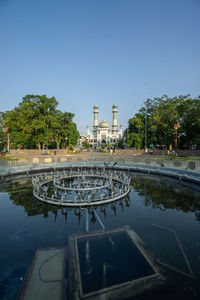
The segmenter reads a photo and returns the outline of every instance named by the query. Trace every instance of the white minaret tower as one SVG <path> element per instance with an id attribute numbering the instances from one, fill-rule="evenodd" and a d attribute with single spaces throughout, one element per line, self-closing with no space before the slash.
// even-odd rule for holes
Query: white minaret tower
<path id="1" fill-rule="evenodd" d="M 99 110 L 97 105 L 95 103 L 93 110 L 94 116 L 93 131 L 94 135 L 96 135 L 96 133 L 98 126 L 98 116 Z"/>
<path id="2" fill-rule="evenodd" d="M 120 125 L 120 128 L 119 137 L 122 137 L 123 133 L 123 125 Z"/>
<path id="3" fill-rule="evenodd" d="M 89 126 L 87 126 L 87 135 L 88 137 L 90 133 Z"/>
<path id="4" fill-rule="evenodd" d="M 114 104 L 112 108 L 113 116 L 113 117 L 112 132 L 113 136 L 117 136 L 118 128 L 117 119 L 117 115 L 118 109 L 116 104 Z"/>

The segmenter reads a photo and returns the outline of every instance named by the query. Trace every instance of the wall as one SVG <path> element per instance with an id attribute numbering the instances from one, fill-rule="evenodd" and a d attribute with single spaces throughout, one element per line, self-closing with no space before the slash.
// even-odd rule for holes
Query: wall
<path id="1" fill-rule="evenodd" d="M 38 156 L 43 155 L 43 150 L 33 149 L 22 149 L 18 150 L 10 150 L 10 155 L 13 156 Z M 67 150 L 66 149 L 62 149 L 60 150 L 56 150 L 57 154 L 59 155 L 63 155 L 67 154 Z M 50 155 L 54 155 L 54 153 L 55 149 L 49 149 Z"/>
<path id="2" fill-rule="evenodd" d="M 154 159 L 153 155 L 142 156 L 140 155 L 110 155 L 101 153 L 89 152 L 84 153 L 80 153 L 73 155 L 46 155 L 23 157 L 17 160 L 10 160 L 12 161 L 4 160 L 0 160 L 0 168 L 5 168 L 15 166 L 37 166 L 40 164 L 51 164 L 58 163 L 60 164 L 69 162 L 85 162 L 100 161 L 110 165 L 118 162 L 121 163 L 128 163 L 148 165 L 180 169 L 185 170 L 189 170 L 196 171 L 200 172 L 200 159 L 194 160 L 171 160 L 169 159 L 165 160 L 161 157 L 157 157 Z"/>
<path id="3" fill-rule="evenodd" d="M 145 155 L 145 150 L 143 149 L 139 150 L 127 149 L 117 149 L 116 151 L 115 149 L 115 154 L 118 155 Z M 176 153 L 185 156 L 200 156 L 200 150 L 177 150 Z M 156 149 L 156 154 L 159 155 L 167 155 L 168 150 L 166 150 Z"/>
<path id="4" fill-rule="evenodd" d="M 23 149 L 19 150 L 10 150 L 11 157 L 12 156 L 38 156 L 42 155 L 42 150 L 32 149 Z M 117 155 L 144 155 L 145 153 L 144 149 L 139 150 L 129 149 L 116 149 L 114 154 Z M 179 154 L 187 156 L 200 156 L 200 150 L 177 150 L 176 153 Z M 66 149 L 59 149 L 61 150 L 56 150 L 58 155 L 67 155 L 68 153 Z M 163 150 L 157 149 L 157 155 L 167 155 L 167 150 Z M 54 150 L 52 149 L 49 150 L 50 154 L 50 155 L 54 155 Z"/>

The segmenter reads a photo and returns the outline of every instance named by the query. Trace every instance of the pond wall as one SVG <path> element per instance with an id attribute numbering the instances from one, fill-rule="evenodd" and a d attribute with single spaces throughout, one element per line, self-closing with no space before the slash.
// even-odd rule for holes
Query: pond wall
<path id="1" fill-rule="evenodd" d="M 150 155 L 145 156 L 133 155 L 112 155 L 100 153 L 90 152 L 85 153 L 80 153 L 72 155 L 47 155 L 19 157 L 17 160 L 0 160 L 0 174 L 3 173 L 5 174 L 6 170 L 19 167 L 32 168 L 37 168 L 41 165 L 51 165 L 58 164 L 61 166 L 67 163 L 84 162 L 101 162 L 107 164 L 132 164 L 136 166 L 139 165 L 143 165 L 147 167 L 158 167 L 165 168 L 178 169 L 187 171 L 200 172 L 200 159 L 188 160 L 171 160 L 161 156 L 159 157 L 154 157 Z"/>

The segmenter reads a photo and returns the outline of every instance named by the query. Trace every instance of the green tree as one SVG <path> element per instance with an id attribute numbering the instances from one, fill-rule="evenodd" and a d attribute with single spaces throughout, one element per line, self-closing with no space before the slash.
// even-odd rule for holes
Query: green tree
<path id="1" fill-rule="evenodd" d="M 130 119 L 129 119 L 128 123 L 129 125 L 127 133 L 127 137 L 128 147 L 142 148 L 144 139 L 144 116 L 141 114 L 137 114 L 136 116 Z"/>
<path id="2" fill-rule="evenodd" d="M 57 147 L 57 149 L 62 148 L 67 146 L 65 145 L 76 145 L 79 137 L 79 133 L 77 129 L 76 124 L 72 121 L 74 116 L 74 114 L 69 112 L 65 112 L 57 111 L 56 115 L 56 119 L 54 121 L 52 129 L 53 131 L 53 137 L 56 143 Z"/>
<path id="3" fill-rule="evenodd" d="M 182 99 L 177 108 L 180 116 L 180 143 L 182 147 L 184 147 L 188 148 L 196 144 L 197 148 L 200 148 L 200 96 L 196 99 L 192 99 L 189 94 Z"/>
<path id="4" fill-rule="evenodd" d="M 3 114 L 4 113 L 0 112 L 0 151 L 3 150 L 3 149 L 6 145 L 6 135 L 5 130 L 3 124 Z"/>
<path id="5" fill-rule="evenodd" d="M 154 133 L 154 143 L 161 145 L 169 146 L 169 145 L 174 143 L 174 124 L 181 121 L 178 114 L 176 101 L 173 99 L 168 98 L 167 96 L 163 96 L 161 99 L 157 100 L 156 106 L 153 109 L 152 114 L 149 119 L 149 127 L 150 131 Z"/>
<path id="6" fill-rule="evenodd" d="M 147 147 L 151 144 L 158 145 L 164 145 L 168 148 L 171 143 L 175 147 L 175 135 L 174 124 L 179 123 L 180 127 L 178 130 L 179 146 L 183 148 L 188 148 L 192 146 L 200 147 L 200 96 L 194 99 L 189 95 L 170 98 L 164 94 L 161 98 L 147 99 L 144 105 L 134 117 L 129 120 L 129 125 L 127 130 L 128 134 L 128 145 L 132 147 L 144 147 L 145 129 L 145 118 L 147 118 Z"/>
<path id="7" fill-rule="evenodd" d="M 10 134 L 10 139 L 12 142 L 12 148 L 19 148 L 23 147 L 28 148 L 34 148 L 35 146 L 39 149 L 44 148 L 45 144 L 48 146 L 49 142 L 55 141 L 59 149 L 61 143 L 66 145 L 66 138 L 71 139 L 72 143 L 76 143 L 76 136 L 78 135 L 78 131 L 76 129 L 76 125 L 72 121 L 74 114 L 60 111 L 57 108 L 58 103 L 55 97 L 49 98 L 45 95 L 26 95 L 23 99 L 21 103 L 11 111 L 3 113 L 3 123 L 5 127 L 8 127 Z"/>
<path id="8" fill-rule="evenodd" d="M 90 149 L 90 143 L 87 141 L 83 141 L 82 146 L 86 149 Z"/>

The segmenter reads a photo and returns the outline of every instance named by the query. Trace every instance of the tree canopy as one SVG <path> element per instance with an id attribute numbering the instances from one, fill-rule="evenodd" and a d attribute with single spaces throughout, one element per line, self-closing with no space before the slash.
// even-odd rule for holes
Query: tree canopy
<path id="1" fill-rule="evenodd" d="M 44 148 L 45 146 L 56 145 L 56 148 L 64 147 L 68 144 L 76 145 L 79 135 L 76 125 L 73 121 L 74 114 L 69 112 L 63 112 L 57 109 L 58 103 L 55 97 L 49 98 L 45 95 L 26 95 L 19 104 L 19 105 L 12 110 L 2 113 L 1 123 L 9 132 L 12 148 Z"/>
<path id="2" fill-rule="evenodd" d="M 128 122 L 128 127 L 125 132 L 127 139 L 127 143 L 129 147 L 144 148 L 145 146 L 145 134 L 147 134 L 147 147 L 154 146 L 158 146 L 169 147 L 169 145 L 175 146 L 175 132 L 174 125 L 178 123 L 180 127 L 179 126 L 177 137 L 178 135 L 178 144 L 179 148 L 189 148 L 193 147 L 200 148 L 200 96 L 193 98 L 189 95 L 170 98 L 164 94 L 161 98 L 147 99 L 143 106 Z M 147 118 L 147 130 L 145 130 L 145 118 Z"/>

